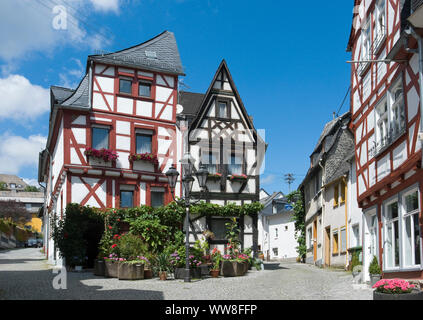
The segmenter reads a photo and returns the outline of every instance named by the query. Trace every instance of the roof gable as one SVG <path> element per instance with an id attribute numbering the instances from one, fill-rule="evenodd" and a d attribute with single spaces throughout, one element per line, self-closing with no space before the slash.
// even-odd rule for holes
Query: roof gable
<path id="1" fill-rule="evenodd" d="M 194 120 L 190 129 L 191 130 L 197 128 L 201 123 L 203 118 L 206 116 L 210 106 L 209 104 L 210 100 L 214 94 L 233 94 L 238 104 L 238 106 L 246 123 L 248 128 L 255 131 L 253 124 L 247 112 L 240 96 L 231 75 L 225 60 L 223 60 L 219 66 L 207 91 L 203 98 L 195 119 Z"/>
<path id="2" fill-rule="evenodd" d="M 176 41 L 173 32 L 166 31 L 147 41 L 132 47 L 112 53 L 97 55 L 92 55 L 88 57 L 88 61 L 92 60 L 97 62 L 130 67 L 181 75 L 185 75 L 183 69 Z"/>

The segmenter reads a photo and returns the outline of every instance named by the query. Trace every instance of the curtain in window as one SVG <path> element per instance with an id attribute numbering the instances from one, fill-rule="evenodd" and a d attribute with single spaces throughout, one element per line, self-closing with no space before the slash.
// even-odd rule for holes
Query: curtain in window
<path id="1" fill-rule="evenodd" d="M 152 137 L 151 135 L 141 134 L 137 134 L 136 137 L 136 151 L 138 154 L 147 153 L 151 153 L 152 151 Z"/>
<path id="2" fill-rule="evenodd" d="M 92 148 L 96 149 L 98 150 L 103 148 L 108 149 L 109 147 L 109 129 L 102 128 L 98 128 L 94 127 L 92 130 Z"/>

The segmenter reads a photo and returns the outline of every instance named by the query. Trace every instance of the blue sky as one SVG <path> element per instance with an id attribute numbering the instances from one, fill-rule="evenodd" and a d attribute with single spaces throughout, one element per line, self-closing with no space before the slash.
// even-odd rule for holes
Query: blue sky
<path id="1" fill-rule="evenodd" d="M 253 115 L 256 128 L 266 130 L 266 141 L 269 145 L 266 157 L 266 165 L 261 184 L 268 192 L 279 191 L 288 192 L 288 186 L 283 180 L 284 173 L 294 173 L 296 179 L 291 189 L 297 188 L 309 166 L 309 156 L 325 123 L 332 119 L 332 113 L 338 109 L 350 84 L 350 66 L 345 62 L 351 58 L 346 48 L 352 20 L 353 1 L 286 1 L 160 0 L 2 0 L 0 6 L 0 78 L 0 171 L 16 174 L 27 179 L 36 179 L 38 155 L 48 133 L 49 103 L 47 90 L 51 85 L 76 86 L 85 71 L 86 58 L 96 50 L 115 51 L 143 42 L 166 30 L 175 34 L 186 76 L 182 81 L 189 87 L 184 90 L 205 93 L 222 58 L 226 59 L 236 85 L 249 114 Z M 51 10 L 58 4 L 63 5 L 68 16 L 66 30 L 53 29 L 54 14 Z M 340 112 L 346 112 L 350 106 L 348 99 Z"/>

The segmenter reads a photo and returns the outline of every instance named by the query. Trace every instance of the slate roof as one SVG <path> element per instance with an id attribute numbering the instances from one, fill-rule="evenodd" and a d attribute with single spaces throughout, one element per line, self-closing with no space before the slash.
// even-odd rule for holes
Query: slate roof
<path id="1" fill-rule="evenodd" d="M 412 4 L 411 6 L 413 11 L 414 11 L 419 7 L 423 5 L 423 0 L 412 0 Z"/>
<path id="2" fill-rule="evenodd" d="M 86 74 L 75 91 L 65 100 L 64 100 L 60 103 L 61 105 L 66 107 L 89 108 L 89 78 L 88 74 Z"/>
<path id="3" fill-rule="evenodd" d="M 51 93 L 54 100 L 54 103 L 58 103 L 59 105 L 61 103 L 68 98 L 73 94 L 75 90 L 67 88 L 55 86 L 51 86 Z"/>
<path id="4" fill-rule="evenodd" d="M 102 63 L 109 63 L 115 65 L 138 68 L 142 67 L 144 69 L 154 71 L 158 71 L 180 75 L 185 75 L 183 69 L 174 33 L 166 31 L 159 35 L 143 43 L 123 50 L 112 53 L 96 55 L 92 55 L 88 57 L 88 62 L 90 60 Z"/>
<path id="5" fill-rule="evenodd" d="M 201 106 L 201 103 L 204 97 L 204 95 L 205 94 L 189 92 L 181 91 L 180 90 L 179 95 L 178 103 L 183 106 L 183 109 L 182 114 L 187 115 L 191 115 L 196 116 Z"/>
<path id="6" fill-rule="evenodd" d="M 25 181 L 19 177 L 15 175 L 5 174 L 0 174 L 0 182 L 8 183 L 7 184 L 8 186 L 12 183 L 16 185 L 16 187 L 19 185 L 23 186 L 20 188 L 23 189 L 27 186 L 27 183 L 23 182 Z"/>

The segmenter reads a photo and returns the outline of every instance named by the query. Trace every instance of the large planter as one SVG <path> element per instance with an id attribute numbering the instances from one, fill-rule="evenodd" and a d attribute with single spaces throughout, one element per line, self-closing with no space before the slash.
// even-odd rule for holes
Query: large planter
<path id="1" fill-rule="evenodd" d="M 381 280 L 381 275 L 379 274 L 370 274 L 370 283 L 372 288 L 379 280 Z"/>
<path id="2" fill-rule="evenodd" d="M 92 157 L 94 156 L 88 156 L 88 161 L 90 166 L 95 166 L 108 167 L 112 167 L 112 161 L 106 161 L 102 158 Z"/>
<path id="3" fill-rule="evenodd" d="M 222 262 L 221 271 L 221 275 L 225 277 L 231 277 L 242 276 L 246 273 L 248 268 L 248 264 L 244 262 L 230 261 L 224 261 Z"/>
<path id="4" fill-rule="evenodd" d="M 142 171 L 153 172 L 155 171 L 155 167 L 154 163 L 148 161 L 142 160 L 135 160 L 137 161 L 133 161 L 133 170 Z"/>
<path id="5" fill-rule="evenodd" d="M 119 262 L 117 261 L 110 260 L 105 262 L 105 276 L 107 277 L 114 278 L 118 278 L 118 272 Z"/>
<path id="6" fill-rule="evenodd" d="M 127 263 L 119 263 L 118 268 L 118 276 L 119 280 L 139 280 L 144 279 L 144 265 L 139 263 L 135 264 Z"/>
<path id="7" fill-rule="evenodd" d="M 395 294 L 380 293 L 375 290 L 373 293 L 373 300 L 423 300 L 423 291 L 412 291 L 411 293 Z"/>
<path id="8" fill-rule="evenodd" d="M 201 279 L 201 268 L 190 268 L 190 277 L 196 279 Z M 175 273 L 174 271 L 175 279 L 184 279 L 185 277 L 185 268 L 175 268 Z"/>
<path id="9" fill-rule="evenodd" d="M 105 264 L 104 260 L 96 260 L 94 266 L 94 275 L 99 276 L 105 276 Z"/>

